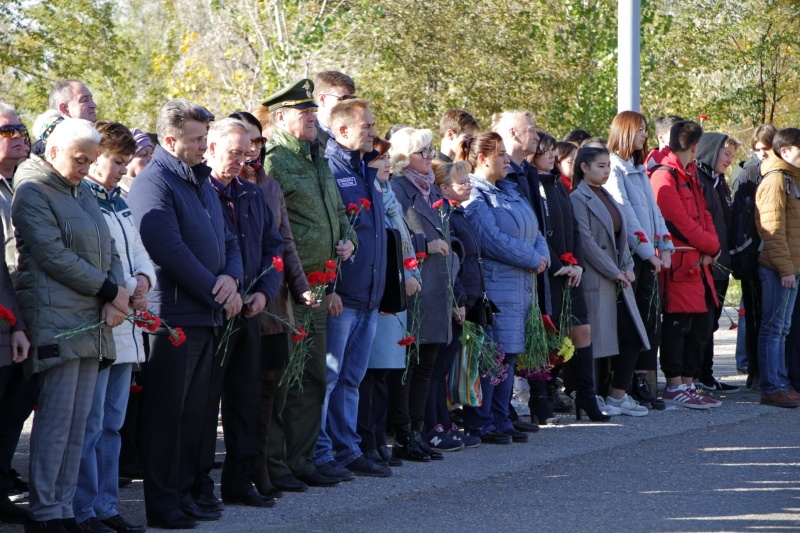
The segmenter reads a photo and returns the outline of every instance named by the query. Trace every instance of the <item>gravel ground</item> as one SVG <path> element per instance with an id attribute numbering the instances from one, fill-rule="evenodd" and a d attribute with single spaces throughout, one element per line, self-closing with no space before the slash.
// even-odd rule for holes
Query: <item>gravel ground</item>
<path id="1" fill-rule="evenodd" d="M 444 461 L 422 464 L 407 463 L 387 479 L 362 478 L 327 489 L 313 488 L 303 494 L 287 494 L 274 508 L 263 510 L 229 506 L 220 521 L 201 523 L 197 531 L 221 532 L 278 531 L 292 532 L 467 531 L 600 531 L 604 532 L 699 531 L 800 531 L 800 410 L 783 410 L 759 405 L 759 395 L 743 388 L 740 393 L 717 396 L 725 402 L 721 409 L 700 412 L 673 408 L 640 418 L 616 417 L 608 425 L 577 421 L 566 415 L 564 425 L 545 427 L 526 444 L 481 447 L 447 455 Z M 717 348 L 715 373 L 719 379 L 744 386 L 744 376 L 737 375 L 734 361 L 735 335 L 725 318 L 715 337 Z M 144 523 L 142 484 L 138 481 L 121 491 L 120 511 L 133 522 Z M 15 468 L 27 472 L 27 427 L 15 459 Z M 0 531 L 22 531 L 20 526 L 0 525 Z"/>

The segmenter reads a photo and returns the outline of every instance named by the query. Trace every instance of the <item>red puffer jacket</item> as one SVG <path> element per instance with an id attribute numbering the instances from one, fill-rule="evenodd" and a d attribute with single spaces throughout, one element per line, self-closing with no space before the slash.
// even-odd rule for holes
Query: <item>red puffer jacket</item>
<path id="1" fill-rule="evenodd" d="M 672 265 L 670 271 L 663 271 L 660 278 L 663 291 L 664 311 L 668 313 L 701 313 L 708 309 L 705 296 L 707 286 L 710 290 L 715 305 L 719 306 L 710 267 L 701 265 L 701 254 L 716 256 L 720 249 L 719 241 L 699 183 L 696 177 L 696 166 L 691 162 L 685 170 L 683 164 L 673 152 L 665 148 L 661 167 L 653 167 L 650 181 L 659 207 L 671 233 L 676 250 L 672 258 Z M 674 170 L 663 169 L 664 165 Z"/>

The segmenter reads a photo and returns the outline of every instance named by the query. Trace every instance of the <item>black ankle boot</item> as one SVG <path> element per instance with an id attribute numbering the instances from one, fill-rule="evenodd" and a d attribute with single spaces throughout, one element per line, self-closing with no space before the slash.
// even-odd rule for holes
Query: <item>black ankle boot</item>
<path id="1" fill-rule="evenodd" d="M 555 424 L 558 420 L 551 409 L 547 391 L 546 382 L 539 380 L 528 380 L 530 388 L 530 398 L 528 404 L 531 414 L 531 421 L 536 420 L 539 425 Z"/>
<path id="2" fill-rule="evenodd" d="M 421 440 L 419 434 L 414 435 L 409 424 L 402 426 L 397 426 L 395 430 L 395 441 L 392 450 L 392 458 L 421 462 L 428 462 L 432 459 L 423 449 Z"/>
<path id="3" fill-rule="evenodd" d="M 577 391 L 574 403 L 575 404 L 576 420 L 581 421 L 581 411 L 584 411 L 592 422 L 608 422 L 611 418 L 610 416 L 603 414 L 599 408 L 595 391 L 592 389 L 588 390 Z"/>
<path id="4" fill-rule="evenodd" d="M 565 402 L 559 393 L 558 388 L 554 380 L 552 380 L 547 382 L 546 386 L 548 399 L 552 411 L 559 413 L 569 413 L 572 409 L 572 405 Z"/>
<path id="5" fill-rule="evenodd" d="M 666 410 L 666 405 L 663 400 L 658 399 L 652 392 L 648 381 L 646 373 L 634 373 L 632 380 L 631 396 L 642 405 L 650 409 L 661 410 Z"/>

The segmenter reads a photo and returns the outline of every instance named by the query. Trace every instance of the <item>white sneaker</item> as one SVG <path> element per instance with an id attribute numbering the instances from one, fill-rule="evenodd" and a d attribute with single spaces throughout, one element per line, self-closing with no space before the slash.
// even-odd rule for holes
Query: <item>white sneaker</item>
<path id="1" fill-rule="evenodd" d="M 614 406 L 606 404 L 604 400 L 601 396 L 597 395 L 596 397 L 599 409 L 604 414 L 608 416 L 617 416 L 623 414 L 621 410 Z"/>
<path id="2" fill-rule="evenodd" d="M 610 396 L 606 398 L 606 406 L 612 406 L 618 409 L 622 414 L 630 416 L 644 416 L 648 415 L 649 411 L 646 407 L 642 406 L 626 394 L 621 399 L 617 400 Z"/>
<path id="3" fill-rule="evenodd" d="M 512 397 L 511 401 L 511 405 L 515 410 L 518 416 L 530 416 L 530 411 L 529 407 L 527 403 L 523 403 L 518 399 L 516 397 Z"/>

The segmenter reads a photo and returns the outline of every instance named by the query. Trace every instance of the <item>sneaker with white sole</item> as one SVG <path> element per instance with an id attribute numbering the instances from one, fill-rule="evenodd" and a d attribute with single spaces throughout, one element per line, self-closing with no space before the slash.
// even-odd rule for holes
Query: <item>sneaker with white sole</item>
<path id="1" fill-rule="evenodd" d="M 700 381 L 698 385 L 709 391 L 716 392 L 726 393 L 730 394 L 740 392 L 740 387 L 733 385 L 728 384 L 720 381 L 713 377 L 710 382 L 704 382 Z"/>
<path id="2" fill-rule="evenodd" d="M 622 414 L 621 410 L 611 405 L 606 404 L 603 398 L 600 395 L 596 396 L 598 407 L 602 413 L 608 416 L 618 416 Z"/>
<path id="3" fill-rule="evenodd" d="M 711 408 L 716 408 L 721 407 L 723 402 L 712 397 L 707 394 L 708 389 L 697 389 L 694 385 L 687 387 L 688 391 L 693 394 L 697 395 L 701 400 L 701 401 L 707 405 Z"/>
<path id="4" fill-rule="evenodd" d="M 648 416 L 649 411 L 646 407 L 642 406 L 628 395 L 626 394 L 620 399 L 615 399 L 610 396 L 606 398 L 606 405 L 616 407 L 623 415 L 632 416 Z"/>
<path id="5" fill-rule="evenodd" d="M 662 394 L 662 400 L 668 405 L 674 405 L 687 408 L 701 410 L 710 409 L 711 405 L 704 402 L 701 396 L 690 390 L 685 384 L 681 384 L 672 391 L 670 386 L 666 388 Z"/>
<path id="6" fill-rule="evenodd" d="M 479 446 L 481 441 L 479 437 L 473 435 L 469 435 L 462 431 L 458 429 L 455 423 L 451 423 L 451 427 L 448 433 L 452 433 L 456 435 L 464 444 L 465 448 L 474 448 Z"/>
<path id="7" fill-rule="evenodd" d="M 462 450 L 465 446 L 464 442 L 452 433 L 445 430 L 442 424 L 438 424 L 431 431 L 427 433 L 426 438 L 428 445 L 434 450 L 442 452 L 450 452 Z"/>

